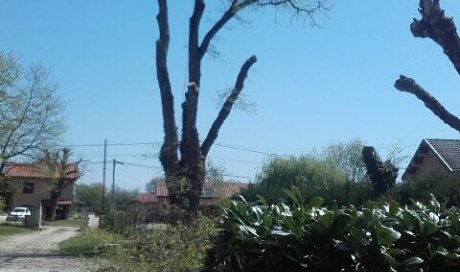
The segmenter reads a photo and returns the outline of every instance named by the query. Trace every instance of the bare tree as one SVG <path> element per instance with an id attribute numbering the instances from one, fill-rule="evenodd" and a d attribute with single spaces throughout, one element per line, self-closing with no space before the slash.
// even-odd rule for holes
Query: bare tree
<path id="1" fill-rule="evenodd" d="M 6 162 L 12 158 L 29 155 L 46 147 L 53 143 L 62 133 L 64 129 L 62 114 L 63 106 L 62 102 L 56 93 L 56 86 L 50 79 L 48 71 L 42 65 L 32 65 L 28 67 L 24 67 L 20 65 L 18 59 L 11 55 L 6 55 L 0 52 L 0 173 L 3 173 Z"/>
<path id="2" fill-rule="evenodd" d="M 204 91 L 200 89 L 202 71 L 201 62 L 208 52 L 210 45 L 215 37 L 223 28 L 230 21 L 241 11 L 251 7 L 266 7 L 285 8 L 293 11 L 296 15 L 308 18 L 314 23 L 314 14 L 328 9 L 324 4 L 325 0 L 233 0 L 225 2 L 227 6 L 219 18 L 204 34 L 200 36 L 200 25 L 206 6 L 205 0 L 195 0 L 192 14 L 189 21 L 188 44 L 188 86 L 182 108 L 181 140 L 179 140 L 176 124 L 174 106 L 174 98 L 169 76 L 167 59 L 170 39 L 168 12 L 168 0 L 158 0 L 159 11 L 157 18 L 159 30 L 159 37 L 156 43 L 156 62 L 157 76 L 161 97 L 164 133 L 164 141 L 160 154 L 160 160 L 164 169 L 171 202 L 186 209 L 190 214 L 198 209 L 198 200 L 205 178 L 205 160 L 213 144 L 218 136 L 219 131 L 232 109 L 242 90 L 250 68 L 256 63 L 257 59 L 255 55 L 249 57 L 242 66 L 238 74 L 233 88 L 227 98 L 202 143 L 197 128 L 197 116 L 199 93 Z"/>
<path id="3" fill-rule="evenodd" d="M 71 150 L 67 148 L 62 148 L 64 149 L 54 152 L 48 150 L 44 151 L 43 157 L 41 159 L 41 163 L 38 164 L 38 168 L 44 166 L 44 169 L 40 170 L 46 171 L 45 175 L 48 177 L 50 189 L 50 209 L 51 213 L 47 214 L 47 220 L 53 221 L 55 220 L 57 204 L 65 189 L 73 184 L 78 178 L 80 174 L 78 166 L 81 160 L 77 162 L 73 163 L 70 162 Z"/>
<path id="4" fill-rule="evenodd" d="M 445 12 L 440 5 L 440 0 L 420 0 L 419 5 L 419 11 L 422 17 L 420 20 L 414 19 L 410 27 L 412 33 L 414 37 L 425 38 L 429 38 L 437 43 L 448 57 L 456 70 L 460 75 L 460 40 L 453 19 L 445 16 Z M 445 123 L 460 132 L 460 119 L 451 113 L 434 97 L 427 91 L 417 83 L 414 79 L 401 75 L 399 79 L 395 81 L 395 88 L 401 91 L 413 94 L 424 103 L 426 107 L 432 111 L 436 115 Z"/>

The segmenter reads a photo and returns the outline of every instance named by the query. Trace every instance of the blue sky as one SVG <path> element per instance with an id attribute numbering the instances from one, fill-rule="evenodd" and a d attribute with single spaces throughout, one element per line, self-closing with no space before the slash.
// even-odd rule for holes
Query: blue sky
<path id="1" fill-rule="evenodd" d="M 414 97 L 392 88 L 400 73 L 414 78 L 442 102 L 446 108 L 457 114 L 460 107 L 459 76 L 437 45 L 427 39 L 415 39 L 409 31 L 409 23 L 417 14 L 418 0 L 391 0 L 383 1 L 335 0 L 328 16 L 318 16 L 321 28 L 311 28 L 308 22 L 299 21 L 284 12 L 269 9 L 249 10 L 241 14 L 241 21 L 232 21 L 212 45 L 220 54 L 204 60 L 198 125 L 203 139 L 218 110 L 216 103 L 219 93 L 233 85 L 240 66 L 248 56 L 256 53 L 258 61 L 250 72 L 243 92 L 247 100 L 256 103 L 257 112 L 233 111 L 223 128 L 217 142 L 226 145 L 238 146 L 262 152 L 258 153 L 217 146 L 213 147 L 210 156 L 214 163 L 225 167 L 227 175 L 253 178 L 268 156 L 262 153 L 301 154 L 332 143 L 359 138 L 377 147 L 384 157 L 387 146 L 400 141 L 405 153 L 411 155 L 422 138 L 458 138 L 458 133 L 440 121 Z M 82 182 L 98 182 L 102 180 L 103 140 L 109 139 L 108 158 L 130 163 L 117 166 L 117 183 L 122 187 L 143 189 L 146 181 L 162 173 L 157 155 L 163 137 L 159 93 L 156 80 L 154 46 L 158 33 L 155 18 L 157 8 L 155 0 L 43 1 L 10 1 L 0 2 L 0 49 L 20 56 L 23 63 L 40 62 L 49 67 L 63 97 L 67 102 L 66 117 L 67 131 L 62 142 L 69 145 L 95 144 L 100 146 L 74 146 L 75 158 L 83 158 L 85 171 Z M 170 1 L 171 37 L 169 65 L 178 115 L 186 84 L 186 49 L 187 27 L 192 1 Z M 202 33 L 215 21 L 225 1 L 208 1 Z M 460 12 L 460 2 L 444 0 L 442 4 L 448 15 L 456 17 Z M 108 164 L 107 180 L 111 182 L 111 164 Z M 134 145 L 113 145 L 124 143 L 150 143 Z"/>

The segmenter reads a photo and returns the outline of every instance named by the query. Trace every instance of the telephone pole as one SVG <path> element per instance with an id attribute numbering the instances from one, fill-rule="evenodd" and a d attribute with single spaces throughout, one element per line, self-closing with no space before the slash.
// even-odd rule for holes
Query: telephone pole
<path id="1" fill-rule="evenodd" d="M 116 164 L 119 164 L 124 165 L 124 163 L 116 160 L 117 159 L 113 159 L 113 180 L 112 184 L 111 201 L 112 201 L 111 206 L 111 210 L 114 210 L 115 204 L 114 198 L 115 186 L 115 168 Z"/>
<path id="2" fill-rule="evenodd" d="M 103 176 L 102 193 L 101 207 L 102 213 L 105 209 L 105 196 L 106 172 L 106 165 L 107 147 L 107 139 L 105 139 L 104 142 L 104 151 L 103 168 Z"/>

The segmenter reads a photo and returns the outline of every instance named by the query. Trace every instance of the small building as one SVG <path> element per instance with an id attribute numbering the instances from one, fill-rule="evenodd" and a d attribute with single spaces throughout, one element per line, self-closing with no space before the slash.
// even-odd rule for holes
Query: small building
<path id="1" fill-rule="evenodd" d="M 200 205 L 204 206 L 208 206 L 216 204 L 218 199 L 223 198 L 228 198 L 238 194 L 249 186 L 247 183 L 233 182 L 205 182 L 201 193 L 200 200 Z M 137 196 L 137 201 L 143 203 L 150 203 L 167 202 L 169 195 L 168 189 L 165 181 L 160 181 L 156 183 L 156 192 L 142 193 Z"/>
<path id="2" fill-rule="evenodd" d="M 246 189 L 248 185 L 247 183 L 231 182 L 205 182 L 201 193 L 199 201 L 201 206 L 208 206 L 217 204 L 217 201 L 222 198 L 228 198 L 238 194 L 244 189 Z M 168 188 L 165 181 L 161 181 L 156 183 L 156 196 L 159 201 L 167 201 L 169 196 Z"/>
<path id="3" fill-rule="evenodd" d="M 434 175 L 452 176 L 460 174 L 460 140 L 446 139 L 423 139 L 411 160 L 402 177 L 403 180 L 408 180 L 430 175 Z"/>
<path id="4" fill-rule="evenodd" d="M 42 210 L 42 219 L 46 218 L 46 215 L 51 212 L 50 205 L 51 190 L 53 190 L 53 177 L 50 177 L 50 171 L 44 170 L 44 165 L 37 163 L 8 163 L 4 169 L 4 176 L 6 183 L 5 188 L 0 192 L 0 196 L 5 198 L 7 206 L 7 211 L 19 206 L 27 207 L 34 211 Z M 63 219 L 71 217 L 75 196 L 75 181 L 79 178 L 78 164 L 69 164 L 66 179 L 68 185 L 64 188 L 63 193 L 58 200 L 56 212 L 56 218 Z M 57 176 L 57 172 L 53 172 Z"/>

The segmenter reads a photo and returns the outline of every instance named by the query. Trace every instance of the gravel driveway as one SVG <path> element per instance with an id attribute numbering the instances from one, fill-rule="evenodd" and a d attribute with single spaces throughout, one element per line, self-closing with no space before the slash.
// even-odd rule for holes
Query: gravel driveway
<path id="1" fill-rule="evenodd" d="M 47 272 L 70 271 L 81 272 L 96 271 L 94 261 L 83 258 L 78 258 L 63 254 L 58 251 L 57 244 L 62 241 L 72 237 L 78 234 L 78 229 L 74 227 L 56 227 L 46 226 L 41 230 L 30 233 L 11 236 L 4 238 L 0 241 L 0 272 L 26 271 L 30 272 L 34 271 L 39 272 Z"/>

